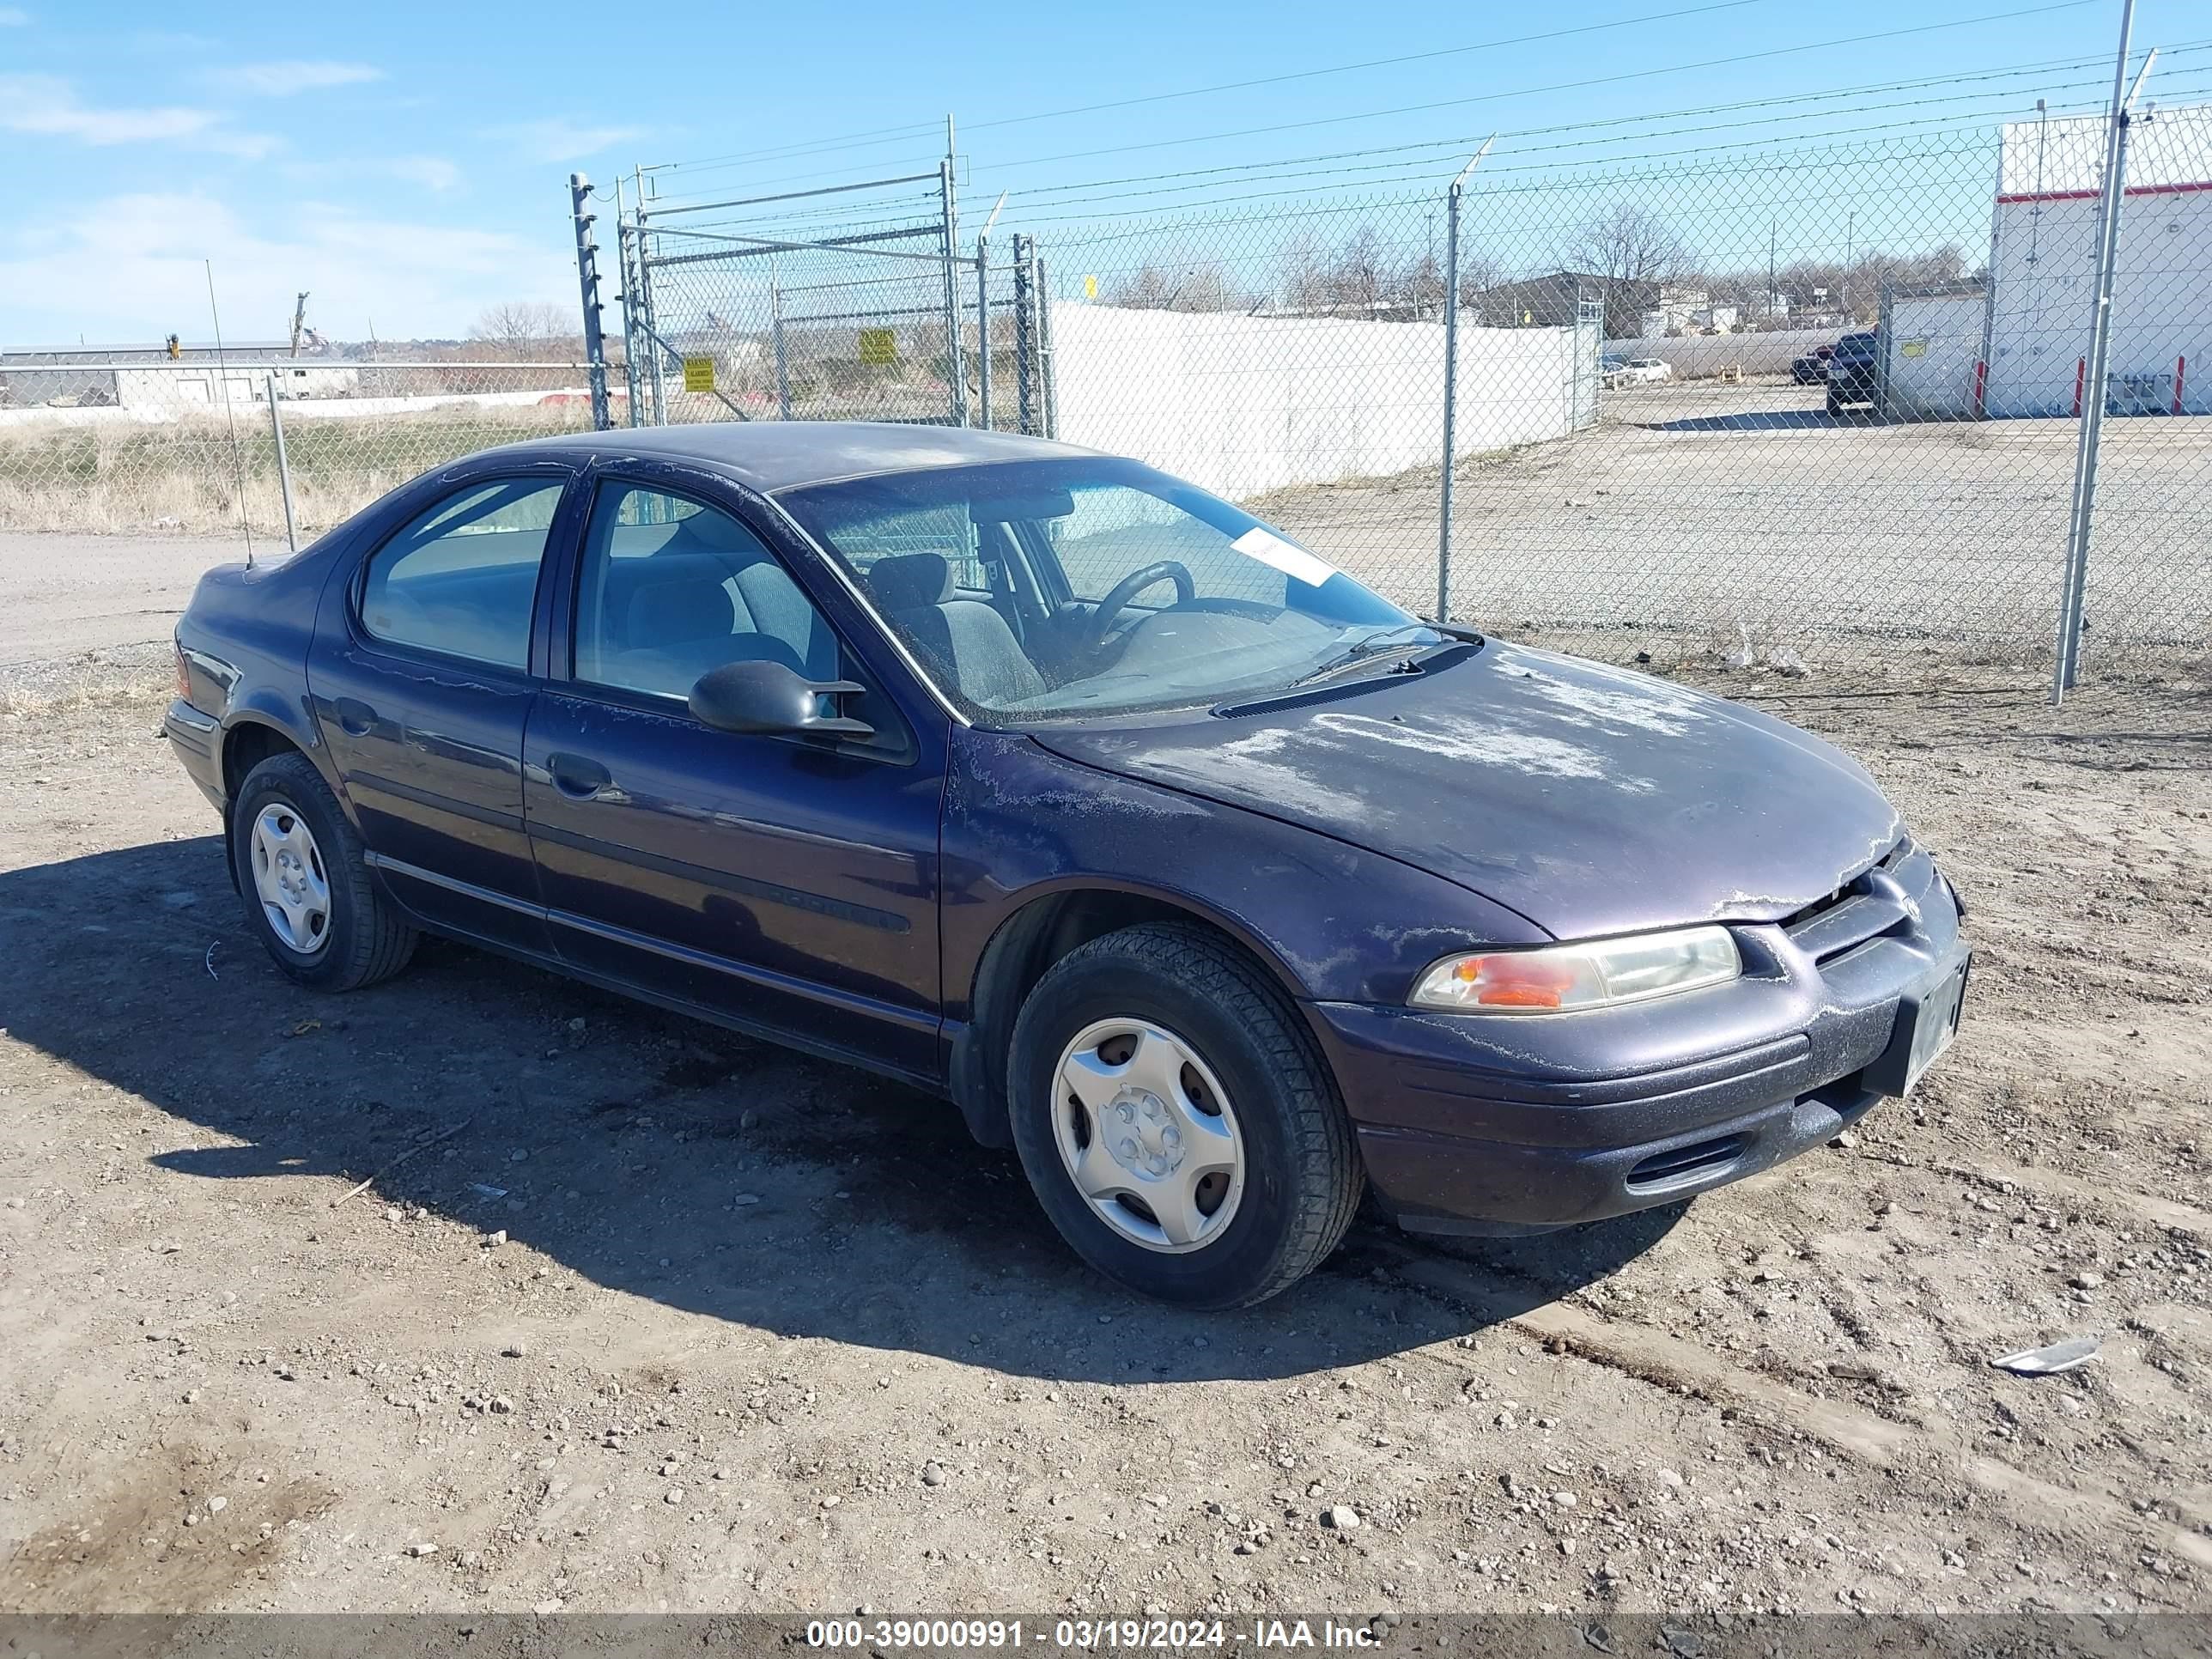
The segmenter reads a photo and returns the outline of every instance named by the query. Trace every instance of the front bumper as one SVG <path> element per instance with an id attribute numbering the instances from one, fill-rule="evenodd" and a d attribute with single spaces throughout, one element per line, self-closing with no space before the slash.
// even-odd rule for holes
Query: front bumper
<path id="1" fill-rule="evenodd" d="M 1826 1141 L 1901 1086 L 1919 1003 L 1945 994 L 1968 959 L 1955 896 L 1925 853 L 1906 843 L 1829 902 L 1780 923 L 1734 927 L 1746 975 L 1732 984 L 1626 1007 L 1560 1016 L 1463 1015 L 1355 1004 L 1313 1004 L 1317 1030 L 1353 1120 L 1370 1182 L 1382 1207 L 1414 1231 L 1492 1234 L 1549 1230 L 1672 1202 L 1761 1171 Z"/>

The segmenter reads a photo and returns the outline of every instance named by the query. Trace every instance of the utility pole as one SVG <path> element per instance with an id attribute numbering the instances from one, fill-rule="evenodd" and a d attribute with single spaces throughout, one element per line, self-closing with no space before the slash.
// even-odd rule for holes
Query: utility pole
<path id="1" fill-rule="evenodd" d="M 940 167 L 941 243 L 944 302 L 947 339 L 946 355 L 950 421 L 954 427 L 968 425 L 967 399 L 957 272 L 958 255 L 955 130 L 953 115 L 947 113 L 945 127 L 946 152 Z"/>
<path id="2" fill-rule="evenodd" d="M 1767 291 L 1766 316 L 1771 324 L 1775 314 L 1776 290 L 1776 245 L 1778 222 L 1771 217 L 1770 231 L 1769 279 Z"/>
<path id="3" fill-rule="evenodd" d="M 1840 290 L 1845 329 L 1850 328 L 1856 322 L 1849 301 L 1850 283 L 1852 267 L 1856 210 L 1847 211 L 1845 252 Z"/>
<path id="4" fill-rule="evenodd" d="M 308 291 L 300 291 L 296 295 L 295 308 L 291 322 L 289 355 L 295 357 L 299 355 L 304 327 L 304 315 L 306 304 L 309 295 Z"/>

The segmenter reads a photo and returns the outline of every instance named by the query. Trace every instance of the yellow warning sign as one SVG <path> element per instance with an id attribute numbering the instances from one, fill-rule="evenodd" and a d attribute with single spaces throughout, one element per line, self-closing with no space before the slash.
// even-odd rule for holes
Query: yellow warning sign
<path id="1" fill-rule="evenodd" d="M 859 360 L 864 365 L 885 366 L 896 363 L 897 357 L 896 330 L 890 328 L 865 328 L 858 331 Z"/>
<path id="2" fill-rule="evenodd" d="M 1086 275 L 1084 279 L 1085 297 L 1088 300 L 1095 300 L 1097 296 L 1098 289 L 1097 279 L 1095 275 Z"/>
<path id="3" fill-rule="evenodd" d="M 1928 342 L 1924 339 L 1907 340 L 1900 343 L 1900 356 L 1908 358 L 1916 358 L 1926 356 L 1928 349 Z"/>
<path id="4" fill-rule="evenodd" d="M 687 392 L 713 392 L 715 388 L 715 362 L 710 356 L 685 356 L 683 362 L 684 388 Z"/>

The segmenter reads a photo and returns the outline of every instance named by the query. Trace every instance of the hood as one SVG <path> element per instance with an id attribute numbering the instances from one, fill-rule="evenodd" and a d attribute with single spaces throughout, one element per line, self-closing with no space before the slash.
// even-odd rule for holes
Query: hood
<path id="1" fill-rule="evenodd" d="M 1433 872 L 1508 906 L 1559 938 L 1581 938 L 1716 920 L 1773 921 L 1832 893 L 1887 853 L 1904 830 L 1867 770 L 1832 745 L 1757 711 L 1632 671 L 1494 641 L 1442 667 L 1331 691 L 1310 702 L 1228 717 L 1174 715 L 1154 724 L 1033 730 L 1035 741 L 1071 759 L 1294 823 Z"/>

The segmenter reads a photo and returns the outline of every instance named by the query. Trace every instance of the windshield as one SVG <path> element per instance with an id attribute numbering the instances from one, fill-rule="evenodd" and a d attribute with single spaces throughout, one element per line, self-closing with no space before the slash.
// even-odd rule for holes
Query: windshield
<path id="1" fill-rule="evenodd" d="M 939 686 L 970 718 L 1014 723 L 1200 704 L 1274 693 L 1371 654 L 1404 657 L 1447 640 L 1238 507 L 1131 460 L 1081 458 L 905 472 L 785 492 L 778 500 L 863 585 L 890 626 Z"/>

